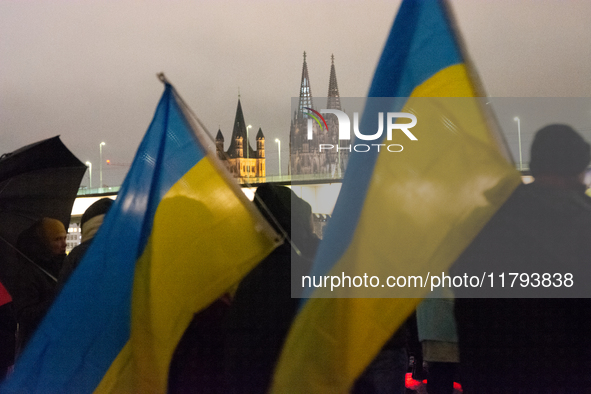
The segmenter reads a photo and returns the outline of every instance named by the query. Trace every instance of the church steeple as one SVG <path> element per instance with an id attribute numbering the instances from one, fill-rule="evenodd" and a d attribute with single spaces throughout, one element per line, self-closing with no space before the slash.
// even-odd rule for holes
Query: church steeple
<path id="1" fill-rule="evenodd" d="M 256 136 L 257 148 L 257 153 L 259 158 L 264 158 L 265 156 L 265 138 L 262 132 L 262 128 L 261 130 L 260 126 L 258 132 Z"/>
<path id="2" fill-rule="evenodd" d="M 263 178 L 266 176 L 265 158 L 264 148 L 265 138 L 260 127 L 256 136 L 256 142 L 257 150 L 254 150 L 250 144 L 248 136 L 248 129 L 244 118 L 239 91 L 238 96 L 238 101 L 232 133 L 228 150 L 224 154 L 224 137 L 219 129 L 215 139 L 217 157 L 222 161 L 233 176 L 237 178 Z M 258 183 L 262 179 L 257 179 Z"/>
<path id="3" fill-rule="evenodd" d="M 335 69 L 334 62 L 334 55 L 331 55 L 331 59 L 332 61 L 330 75 L 328 93 L 327 98 L 328 96 L 327 103 L 327 109 L 332 109 L 341 110 L 340 97 L 337 82 Z"/>
<path id="4" fill-rule="evenodd" d="M 306 52 L 302 55 L 304 56 L 302 72 L 302 77 L 301 82 L 299 103 L 298 112 L 298 117 L 299 117 L 308 112 L 305 107 L 313 108 L 312 96 L 309 78 L 307 65 L 306 60 Z"/>
<path id="5" fill-rule="evenodd" d="M 215 139 L 216 149 L 216 151 L 218 158 L 223 160 L 224 156 L 224 150 L 223 152 L 224 144 L 224 138 L 221 132 L 221 129 L 218 129 L 218 132 Z"/>
<path id="6" fill-rule="evenodd" d="M 241 157 L 256 157 L 255 152 L 250 145 L 249 141 L 247 141 L 247 137 L 246 126 L 240 100 L 239 98 L 238 102 L 234 124 L 230 146 L 227 152 L 230 158 Z"/>
<path id="7" fill-rule="evenodd" d="M 290 126 L 289 155 L 288 171 L 290 175 L 296 175 L 321 174 L 329 178 L 341 178 L 342 174 L 346 169 L 351 148 L 347 141 L 341 141 L 339 137 L 339 120 L 336 114 L 328 113 L 323 115 L 325 127 L 318 122 L 314 122 L 312 118 L 314 115 L 304 108 L 313 108 L 323 112 L 323 108 L 335 111 L 342 111 L 342 105 L 336 77 L 334 55 L 331 55 L 331 64 L 326 107 L 315 108 L 313 106 L 311 90 L 307 64 L 306 52 L 304 52 L 299 102 L 298 108 L 292 108 L 293 116 Z M 322 148 L 327 146 L 333 146 L 332 150 Z"/>

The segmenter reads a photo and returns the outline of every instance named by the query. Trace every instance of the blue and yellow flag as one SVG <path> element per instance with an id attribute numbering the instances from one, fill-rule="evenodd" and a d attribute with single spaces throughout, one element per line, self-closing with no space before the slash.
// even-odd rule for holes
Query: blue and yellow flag
<path id="1" fill-rule="evenodd" d="M 172 86 L 167 83 L 153 120 L 141 144 L 118 197 L 83 260 L 62 291 L 32 340 L 19 359 L 13 374 L 0 389 L 4 393 L 99 393 L 107 392 L 166 393 L 169 364 L 174 350 L 194 313 L 204 308 L 237 282 L 276 246 L 277 235 L 221 167 L 222 163 L 206 149 L 184 113 L 185 109 Z"/>
<path id="2" fill-rule="evenodd" d="M 432 274 L 440 275 L 447 270 L 520 182 L 520 175 L 505 158 L 476 99 L 476 91 L 444 3 L 436 0 L 404 0 L 401 6 L 377 67 L 360 127 L 368 131 L 369 119 L 379 112 L 406 112 L 416 116 L 417 124 L 411 130 L 417 140 L 408 140 L 401 132 L 404 150 L 394 153 L 384 148 L 351 155 L 339 197 L 314 264 L 312 278 L 340 277 L 346 286 L 347 278 L 362 278 L 352 287 L 325 287 L 313 288 L 295 320 L 285 345 L 274 377 L 273 392 L 347 393 L 357 378 L 430 289 L 421 285 Z M 404 288 L 391 286 L 395 281 L 385 282 L 388 277 L 410 279 Z M 371 97 L 386 98 L 389 108 L 371 104 Z M 361 282 L 364 275 L 377 277 L 371 282 Z M 411 276 L 419 282 L 410 283 Z"/>

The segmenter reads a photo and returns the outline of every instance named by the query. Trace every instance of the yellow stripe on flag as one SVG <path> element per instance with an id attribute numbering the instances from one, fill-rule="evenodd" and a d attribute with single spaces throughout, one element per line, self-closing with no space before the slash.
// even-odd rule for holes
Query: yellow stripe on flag
<path id="1" fill-rule="evenodd" d="M 194 313 L 205 308 L 241 279 L 249 270 L 266 256 L 276 245 L 266 234 L 259 218 L 253 214 L 254 206 L 245 205 L 244 196 L 234 193 L 208 156 L 197 164 L 167 192 L 156 211 L 152 233 L 147 246 L 136 267 L 132 299 L 132 319 L 130 340 L 114 362 L 95 392 L 100 393 L 133 392 L 139 393 L 166 392 L 169 364 L 177 344 L 191 320 Z M 236 256 L 241 256 L 239 265 Z"/>
<path id="2" fill-rule="evenodd" d="M 413 113 L 417 118 L 417 125 L 412 130 L 418 140 L 405 143 L 403 152 L 398 154 L 383 152 L 378 157 L 353 239 L 345 253 L 327 275 L 378 276 L 383 283 L 388 276 L 419 276 L 425 280 L 427 274 L 440 275 L 446 271 L 508 197 L 521 181 L 519 173 L 502 156 L 488 128 L 476 98 L 468 97 L 475 94 L 464 65 L 458 64 L 442 69 L 416 88 L 402 111 Z M 302 308 L 290 332 L 276 371 L 273 392 L 324 393 L 345 393 L 396 330 L 407 318 L 431 287 L 411 286 L 404 288 L 387 286 L 360 290 L 356 288 L 318 288 Z"/>

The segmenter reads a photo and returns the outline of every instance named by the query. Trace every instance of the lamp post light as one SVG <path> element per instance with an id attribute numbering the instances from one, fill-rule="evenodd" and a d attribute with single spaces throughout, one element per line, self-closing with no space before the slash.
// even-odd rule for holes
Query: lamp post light
<path id="1" fill-rule="evenodd" d="M 515 118 L 514 116 L 514 121 L 516 121 L 518 126 L 518 139 L 519 159 L 519 170 L 521 171 L 523 170 L 522 161 L 522 153 L 521 142 L 520 123 L 520 118 L 516 116 Z"/>
<path id="2" fill-rule="evenodd" d="M 99 171 L 100 181 L 99 188 L 102 188 L 103 183 L 102 174 L 102 148 L 105 144 L 105 142 L 101 142 L 99 146 L 100 152 L 100 156 Z"/>
<path id="3" fill-rule="evenodd" d="M 281 177 L 281 155 L 280 148 L 281 144 L 279 139 L 277 138 L 276 137 L 275 141 L 278 145 L 278 157 L 279 173 L 279 177 Z"/>
<path id="4" fill-rule="evenodd" d="M 92 166 L 91 162 L 87 161 L 85 163 L 87 166 L 89 170 L 89 189 L 93 188 L 92 187 Z"/>

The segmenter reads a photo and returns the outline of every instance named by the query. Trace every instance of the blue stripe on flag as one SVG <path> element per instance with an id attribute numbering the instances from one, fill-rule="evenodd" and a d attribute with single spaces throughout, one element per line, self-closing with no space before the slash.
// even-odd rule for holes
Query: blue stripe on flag
<path id="1" fill-rule="evenodd" d="M 173 88 L 167 84 L 151 124 L 140 146 L 116 200 L 83 260 L 66 285 L 30 343 L 17 362 L 14 373 L 0 388 L 2 393 L 44 393 L 49 392 L 72 393 L 91 393 L 97 386 L 112 363 L 128 340 L 130 333 L 131 296 L 136 259 L 141 255 L 151 232 L 154 214 L 162 197 L 183 175 L 205 156 L 205 151 L 187 123 L 174 97 Z"/>
<path id="2" fill-rule="evenodd" d="M 360 130 L 373 130 L 375 117 L 378 112 L 399 112 L 414 89 L 442 69 L 463 62 L 455 38 L 440 4 L 435 1 L 413 0 L 404 0 L 395 20 L 373 78 L 368 97 L 382 97 L 391 99 L 375 101 L 369 99 L 361 121 Z M 358 222 L 376 161 L 379 153 L 375 149 L 362 153 L 352 151 L 343 181 L 342 188 L 335 206 L 329 226 L 334 231 L 328 231 L 319 248 L 311 275 L 325 275 L 340 259 L 350 244 Z M 309 296 L 313 289 L 306 289 L 305 295 Z"/>

